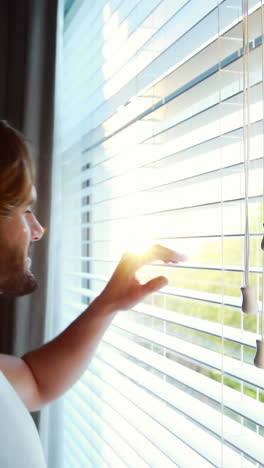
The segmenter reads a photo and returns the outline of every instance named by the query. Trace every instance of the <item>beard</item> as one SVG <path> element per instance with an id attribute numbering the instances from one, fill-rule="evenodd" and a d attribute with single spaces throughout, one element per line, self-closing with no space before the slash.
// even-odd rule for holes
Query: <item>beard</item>
<path id="1" fill-rule="evenodd" d="M 38 288 L 38 284 L 33 274 L 30 270 L 26 265 L 25 257 L 22 253 L 16 252 L 9 250 L 5 250 L 3 255 L 1 255 L 0 266 L 0 295 L 5 296 L 12 297 L 23 296 L 29 294 L 33 292 Z"/>

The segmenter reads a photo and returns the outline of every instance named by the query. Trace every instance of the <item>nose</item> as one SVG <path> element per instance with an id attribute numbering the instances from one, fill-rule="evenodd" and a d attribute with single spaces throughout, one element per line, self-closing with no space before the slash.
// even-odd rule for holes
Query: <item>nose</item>
<path id="1" fill-rule="evenodd" d="M 39 241 L 42 237 L 44 233 L 44 229 L 35 217 L 36 216 L 32 215 L 31 230 L 31 240 L 34 241 Z"/>

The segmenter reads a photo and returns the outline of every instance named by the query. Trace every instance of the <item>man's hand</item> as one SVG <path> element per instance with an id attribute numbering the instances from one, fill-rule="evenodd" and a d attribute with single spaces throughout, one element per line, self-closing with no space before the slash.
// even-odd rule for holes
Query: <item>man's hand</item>
<path id="1" fill-rule="evenodd" d="M 123 256 L 106 287 L 81 315 L 74 320 L 62 333 L 52 340 L 39 348 L 28 353 L 22 357 L 24 362 L 18 362 L 21 373 L 20 381 L 15 381 L 15 386 L 31 411 L 38 409 L 48 402 L 60 396 L 76 382 L 87 368 L 99 342 L 115 315 L 120 310 L 130 309 L 147 295 L 156 291 L 167 284 L 167 279 L 161 275 L 141 285 L 135 278 L 136 271 L 144 265 L 157 260 L 167 263 L 171 262 L 176 263 L 186 260 L 185 256 L 159 245 L 154 245 L 142 255 L 128 253 Z M 9 370 L 6 375 L 12 380 L 9 362 Z"/>
<path id="2" fill-rule="evenodd" d="M 167 278 L 163 276 L 158 276 L 144 284 L 140 284 L 135 275 L 136 271 L 144 265 L 160 259 L 166 263 L 177 263 L 181 261 L 185 261 L 188 257 L 158 244 L 153 246 L 142 255 L 138 255 L 130 252 L 123 255 L 109 282 L 97 299 L 109 309 L 114 312 L 121 310 L 126 310 L 131 308 L 144 299 L 144 297 L 160 289 L 168 284 Z"/>

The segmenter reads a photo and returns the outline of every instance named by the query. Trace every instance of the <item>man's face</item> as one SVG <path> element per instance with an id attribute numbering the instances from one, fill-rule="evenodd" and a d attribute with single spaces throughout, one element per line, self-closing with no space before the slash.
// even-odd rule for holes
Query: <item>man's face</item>
<path id="1" fill-rule="evenodd" d="M 32 205 L 36 199 L 36 192 L 35 187 L 32 187 L 27 200 L 24 204 L 14 209 L 10 217 L 0 221 L 0 294 L 11 296 L 20 296 L 31 293 L 37 289 L 37 283 L 35 278 L 30 269 L 31 263 L 29 256 L 29 249 L 32 242 L 40 240 L 44 231 L 32 212 Z"/>

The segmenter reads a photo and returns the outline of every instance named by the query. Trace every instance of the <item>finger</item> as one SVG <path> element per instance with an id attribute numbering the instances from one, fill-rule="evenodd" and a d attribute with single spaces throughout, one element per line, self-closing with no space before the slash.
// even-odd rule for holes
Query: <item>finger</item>
<path id="1" fill-rule="evenodd" d="M 116 269 L 116 274 L 121 274 L 123 278 L 131 278 L 134 274 L 136 271 L 138 267 L 138 255 L 135 254 L 131 252 L 126 252 L 122 257 Z"/>
<path id="2" fill-rule="evenodd" d="M 162 275 L 151 280 L 142 286 L 144 296 L 145 295 L 150 294 L 162 288 L 163 287 L 167 286 L 168 282 L 168 279 Z"/>
<path id="3" fill-rule="evenodd" d="M 176 263 L 187 260 L 187 256 L 184 254 L 180 253 L 168 248 L 158 244 L 155 244 L 147 250 L 145 254 L 143 254 L 139 260 L 141 264 L 140 267 L 144 264 L 159 260 L 166 262 L 171 262 Z"/>
<path id="4" fill-rule="evenodd" d="M 167 263 L 169 262 L 176 263 L 187 260 L 187 256 L 183 254 L 158 244 L 155 244 L 148 249 L 144 254 L 140 255 L 136 254 L 132 252 L 128 252 L 123 255 L 119 264 L 116 270 L 117 274 L 122 273 L 123 277 L 130 278 L 134 275 L 136 271 L 144 265 L 150 263 L 154 261 L 159 260 L 163 261 Z"/>

